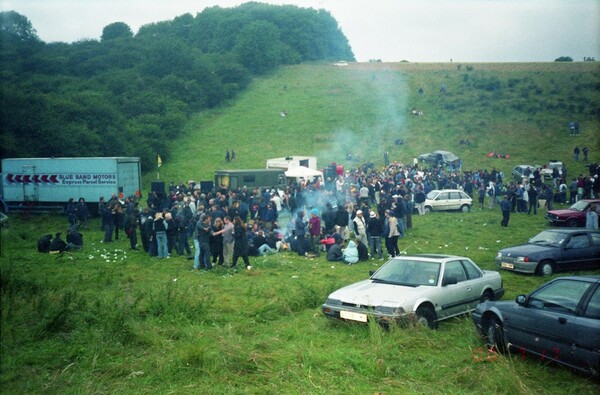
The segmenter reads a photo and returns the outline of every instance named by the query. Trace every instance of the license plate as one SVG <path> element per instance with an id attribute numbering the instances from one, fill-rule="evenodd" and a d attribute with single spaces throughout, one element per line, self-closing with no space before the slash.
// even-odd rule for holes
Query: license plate
<path id="1" fill-rule="evenodd" d="M 367 322 L 367 315 L 362 313 L 358 313 L 346 311 L 340 311 L 340 317 L 344 319 L 362 322 Z"/>
<path id="2" fill-rule="evenodd" d="M 514 269 L 514 265 L 512 264 L 503 262 L 501 265 L 502 268 Z"/>

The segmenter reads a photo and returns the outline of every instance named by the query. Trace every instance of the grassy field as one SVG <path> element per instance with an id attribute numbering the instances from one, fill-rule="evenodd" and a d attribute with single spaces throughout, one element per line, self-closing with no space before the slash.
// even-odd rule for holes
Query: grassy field
<path id="1" fill-rule="evenodd" d="M 319 308 L 331 291 L 368 276 L 369 270 L 378 267 L 370 262 L 347 266 L 287 253 L 252 259 L 253 271 L 218 268 L 209 273 L 191 271 L 192 263 L 183 256 L 161 261 L 130 250 L 126 239 L 103 245 L 97 219 L 84 232 L 85 250 L 57 257 L 35 252 L 36 239 L 41 235 L 67 229 L 64 216 L 12 216 L 1 232 L 1 322 L 0 387 L 5 394 L 44 393 L 361 394 L 448 393 L 597 394 L 600 390 L 599 382 L 538 359 L 513 355 L 477 362 L 485 350 L 468 315 L 442 322 L 437 330 L 354 325 L 326 320 Z M 289 155 L 317 155 L 321 166 L 333 160 L 352 168 L 354 164 L 345 160 L 348 153 L 381 166 L 385 149 L 393 160 L 410 161 L 416 155 L 436 149 L 449 149 L 463 158 L 465 169 L 497 167 L 507 174 L 516 163 L 542 163 L 552 158 L 565 160 L 572 176 L 584 171 L 584 163 L 574 163 L 571 152 L 575 144 L 588 144 L 591 161 L 599 161 L 599 121 L 594 112 L 600 102 L 599 67 L 593 63 L 551 64 L 363 64 L 340 68 L 322 65 L 304 65 L 285 68 L 259 81 L 228 107 L 197 115 L 189 125 L 186 139 L 168 143 L 172 153 L 160 169 L 161 180 L 209 180 L 218 168 L 263 168 L 267 158 Z M 468 213 L 439 213 L 413 218 L 414 227 L 399 246 L 408 253 L 442 253 L 466 255 L 485 269 L 495 269 L 494 258 L 498 249 L 523 242 L 547 226 L 541 212 L 537 216 L 513 215 L 508 229 L 500 227 L 500 210 L 476 209 Z M 548 279 L 502 272 L 507 301 L 538 286 Z M 571 118 L 581 122 L 582 136 L 569 138 L 565 128 Z M 489 159 L 484 155 L 494 149 L 511 153 L 511 160 Z M 236 149 L 237 161 L 225 163 L 225 149 Z M 145 176 L 145 185 L 157 177 L 155 170 Z M 423 117 L 410 116 L 411 108 L 423 110 Z M 394 145 L 395 138 L 404 138 L 404 145 Z M 458 144 L 468 137 L 472 147 Z M 447 87 L 446 94 L 439 93 L 442 83 Z M 284 118 L 278 114 L 284 110 L 290 115 Z"/>

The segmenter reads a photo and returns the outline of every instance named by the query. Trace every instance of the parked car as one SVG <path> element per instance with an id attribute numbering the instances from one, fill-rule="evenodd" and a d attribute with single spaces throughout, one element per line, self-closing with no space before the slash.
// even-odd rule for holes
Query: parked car
<path id="1" fill-rule="evenodd" d="M 560 161 L 554 160 L 550 160 L 547 165 L 543 167 L 540 171 L 540 173 L 544 179 L 551 179 L 553 174 L 553 169 L 557 167 L 559 176 L 562 176 L 563 170 L 563 163 Z"/>
<path id="2" fill-rule="evenodd" d="M 327 317 L 366 323 L 370 318 L 384 324 L 414 321 L 435 329 L 438 321 L 472 311 L 480 301 L 488 299 L 495 300 L 502 297 L 504 293 L 502 281 L 498 272 L 481 270 L 475 263 L 465 257 L 442 255 L 416 255 L 393 258 L 372 274 L 370 278 L 342 288 L 330 294 L 322 307 L 322 311 Z"/>
<path id="3" fill-rule="evenodd" d="M 524 178 L 532 179 L 534 178 L 533 174 L 536 169 L 541 171 L 542 166 L 538 165 L 517 165 L 512 169 L 512 174 L 515 180 L 519 182 Z"/>
<path id="4" fill-rule="evenodd" d="M 425 212 L 449 210 L 460 210 L 464 212 L 468 212 L 472 206 L 473 200 L 470 196 L 463 191 L 459 190 L 447 189 L 449 190 L 432 190 L 426 195 L 425 206 Z"/>
<path id="5" fill-rule="evenodd" d="M 479 334 L 483 336 L 488 347 L 504 352 L 512 349 L 535 354 L 544 360 L 553 361 L 586 372 L 598 375 L 600 370 L 600 276 L 573 276 L 554 279 L 527 295 L 518 295 L 515 301 L 486 301 L 478 305 L 472 314 L 472 318 Z"/>
<path id="6" fill-rule="evenodd" d="M 525 244 L 500 250 L 497 254 L 496 261 L 499 268 L 523 273 L 533 273 L 543 276 L 547 276 L 559 271 L 586 270 L 600 269 L 600 231 L 596 230 L 576 229 L 552 229 L 543 231 L 531 239 Z"/>
<path id="7" fill-rule="evenodd" d="M 600 206 L 600 199 L 581 199 L 567 209 L 563 209 L 551 210 L 546 213 L 545 218 L 549 220 L 552 225 L 565 225 L 569 227 L 584 227 L 586 222 L 586 210 L 592 204 L 596 206 L 597 210 Z"/>
<path id="8" fill-rule="evenodd" d="M 436 166 L 443 164 L 450 164 L 455 165 L 461 159 L 451 152 L 442 150 L 437 150 L 432 152 L 419 155 L 418 160 L 430 163 Z"/>

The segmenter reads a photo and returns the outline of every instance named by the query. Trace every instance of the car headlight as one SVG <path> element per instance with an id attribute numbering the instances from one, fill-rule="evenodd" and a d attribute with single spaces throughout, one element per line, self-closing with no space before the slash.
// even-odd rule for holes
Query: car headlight
<path id="1" fill-rule="evenodd" d="M 498 252 L 496 256 L 497 259 L 501 259 L 502 257 L 502 253 L 500 252 Z"/>
<path id="2" fill-rule="evenodd" d="M 515 260 L 520 263 L 529 262 L 529 258 L 527 257 L 519 257 Z"/>
<path id="3" fill-rule="evenodd" d="M 330 305 L 339 305 L 341 304 L 340 300 L 329 298 L 327 298 L 325 304 Z"/>
<path id="4" fill-rule="evenodd" d="M 405 310 L 401 307 L 383 306 L 378 306 L 373 310 L 376 312 L 387 315 L 403 315 L 405 314 Z"/>

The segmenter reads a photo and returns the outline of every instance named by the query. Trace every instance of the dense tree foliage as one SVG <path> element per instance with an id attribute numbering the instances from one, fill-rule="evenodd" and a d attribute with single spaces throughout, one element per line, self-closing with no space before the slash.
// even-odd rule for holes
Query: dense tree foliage
<path id="1" fill-rule="evenodd" d="M 347 40 L 330 14 L 324 10 L 304 9 L 293 6 L 275 6 L 256 3 L 247 3 L 235 8 L 211 7 L 194 16 L 186 13 L 172 20 L 144 25 L 135 35 L 123 21 L 110 24 L 103 29 L 101 40 L 85 40 L 73 43 L 45 43 L 41 41 L 27 18 L 13 11 L 0 13 L 1 100 L 0 105 L 0 157 L 75 156 L 140 156 L 146 169 L 153 165 L 157 152 L 165 160 L 170 156 L 165 142 L 179 137 L 190 114 L 221 105 L 247 87 L 253 76 L 265 74 L 284 64 L 337 59 L 354 59 Z"/>

